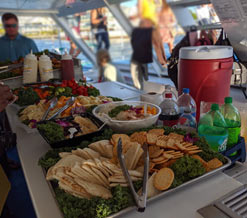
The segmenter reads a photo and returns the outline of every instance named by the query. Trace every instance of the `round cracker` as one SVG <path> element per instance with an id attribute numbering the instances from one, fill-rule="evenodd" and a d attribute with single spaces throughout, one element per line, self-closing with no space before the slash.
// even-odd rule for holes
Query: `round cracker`
<path id="1" fill-rule="evenodd" d="M 155 188 L 162 191 L 162 190 L 166 190 L 171 186 L 174 179 L 174 172 L 169 168 L 163 168 L 155 175 L 154 180 L 154 184 Z"/>

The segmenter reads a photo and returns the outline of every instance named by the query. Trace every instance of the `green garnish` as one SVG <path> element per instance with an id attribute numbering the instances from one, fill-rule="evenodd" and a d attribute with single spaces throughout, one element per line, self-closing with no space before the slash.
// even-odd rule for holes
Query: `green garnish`
<path id="1" fill-rule="evenodd" d="M 186 182 L 202 175 L 206 172 L 205 168 L 204 167 L 200 161 L 191 157 L 187 155 L 185 155 L 185 156 L 179 159 L 173 164 L 172 164 L 170 168 L 173 170 L 175 177 L 174 181 L 172 185 L 172 188 L 174 188 Z"/>
<path id="2" fill-rule="evenodd" d="M 121 105 L 119 106 L 118 106 L 113 109 L 109 112 L 108 113 L 108 114 L 111 118 L 115 117 L 122 111 L 126 111 L 130 109 L 132 107 L 129 105 Z"/>
<path id="3" fill-rule="evenodd" d="M 31 105 L 37 103 L 40 99 L 37 93 L 30 87 L 26 89 L 22 88 L 17 89 L 18 91 L 18 95 L 17 93 L 18 99 L 15 103 L 19 105 L 20 106 L 24 106 Z M 15 89 L 14 92 L 16 91 Z"/>
<path id="4" fill-rule="evenodd" d="M 49 141 L 51 143 L 52 143 L 64 140 L 65 139 L 63 127 L 62 127 L 58 124 L 54 122 L 50 121 L 44 124 L 38 124 L 37 126 L 38 130 L 42 132 Z"/>

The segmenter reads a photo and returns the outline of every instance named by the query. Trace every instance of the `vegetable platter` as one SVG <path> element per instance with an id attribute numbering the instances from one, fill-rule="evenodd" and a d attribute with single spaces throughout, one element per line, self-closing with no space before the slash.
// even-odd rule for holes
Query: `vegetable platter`
<path id="1" fill-rule="evenodd" d="M 81 144 L 74 147 L 57 149 L 49 151 L 40 159 L 39 163 L 46 171 L 46 179 L 51 182 L 59 206 L 65 218 L 76 217 L 92 217 L 101 218 L 110 216 L 113 217 L 134 209 L 134 201 L 124 176 L 119 166 L 117 155 L 117 143 L 121 137 L 125 163 L 137 192 L 142 185 L 143 165 L 143 161 L 141 157 L 143 153 L 142 144 L 148 143 L 149 157 L 150 161 L 149 168 L 148 191 L 147 193 L 149 201 L 159 198 L 163 198 L 167 195 L 218 172 L 222 170 L 230 165 L 230 160 L 210 149 L 205 140 L 201 138 L 196 134 L 187 134 L 184 130 L 165 127 L 153 127 L 151 128 L 143 129 L 127 134 L 119 134 L 115 133 L 110 129 L 105 129 L 102 135 L 95 137 L 88 141 L 82 141 Z"/>
<path id="2" fill-rule="evenodd" d="M 39 83 L 25 86 L 13 90 L 13 93 L 18 96 L 18 100 L 15 104 L 19 105 L 20 106 L 26 106 L 38 103 L 41 100 L 48 100 L 54 97 L 55 96 L 59 98 L 59 97 L 63 96 L 67 97 L 76 96 L 93 96 L 95 97 L 100 95 L 100 94 L 99 90 L 83 81 L 76 82 L 75 80 L 64 80 L 60 83 L 56 83 L 52 82 Z"/>

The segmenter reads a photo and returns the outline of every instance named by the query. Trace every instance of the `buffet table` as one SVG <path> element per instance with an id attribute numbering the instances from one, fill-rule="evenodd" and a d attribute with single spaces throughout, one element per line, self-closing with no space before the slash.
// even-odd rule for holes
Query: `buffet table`
<path id="1" fill-rule="evenodd" d="M 17 108 L 8 105 L 7 113 L 12 129 L 17 135 L 17 147 L 20 159 L 27 184 L 36 214 L 38 218 L 58 218 L 63 217 L 54 198 L 53 194 L 45 178 L 45 175 L 42 169 L 38 164 L 39 158 L 45 154 L 50 148 L 50 147 L 38 133 L 33 133 L 29 134 L 22 128 L 17 125 L 16 118 Z M 234 189 L 241 186 L 243 184 L 233 178 L 239 170 L 235 171 L 233 168 L 229 173 L 230 177 L 222 172 L 203 181 L 204 182 L 197 183 L 184 190 L 181 190 L 160 200 L 155 201 L 147 205 L 145 213 L 141 214 L 144 218 L 152 217 L 159 218 L 159 217 L 176 218 L 180 217 L 187 218 L 198 218 L 203 217 L 195 211 L 215 200 Z M 139 100 L 140 92 L 128 86 L 119 83 L 111 82 L 104 82 L 106 83 L 95 84 L 93 85 L 101 91 L 102 95 L 117 97 L 130 100 Z M 132 211 L 120 217 L 141 217 L 139 213 L 135 211 Z"/>

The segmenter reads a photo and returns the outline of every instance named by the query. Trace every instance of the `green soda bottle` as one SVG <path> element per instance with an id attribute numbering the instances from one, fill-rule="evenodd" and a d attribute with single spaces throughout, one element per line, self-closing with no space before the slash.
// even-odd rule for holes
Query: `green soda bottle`
<path id="1" fill-rule="evenodd" d="M 204 137 L 212 149 L 218 152 L 222 152 L 226 150 L 227 141 L 228 137 L 228 132 L 226 128 L 226 123 L 222 114 L 220 113 L 218 104 L 212 104 L 211 109 L 211 110 L 202 117 L 201 118 L 198 125 L 198 132 L 199 136 Z"/>
<path id="2" fill-rule="evenodd" d="M 225 99 L 225 103 L 220 109 L 221 112 L 224 117 L 227 127 L 228 132 L 228 136 L 227 149 L 228 149 L 237 144 L 238 142 L 241 130 L 241 118 L 240 114 L 238 110 L 235 106 L 233 106 L 231 97 L 226 97 Z M 236 153 L 238 152 L 234 152 L 231 156 L 238 154 Z"/>

